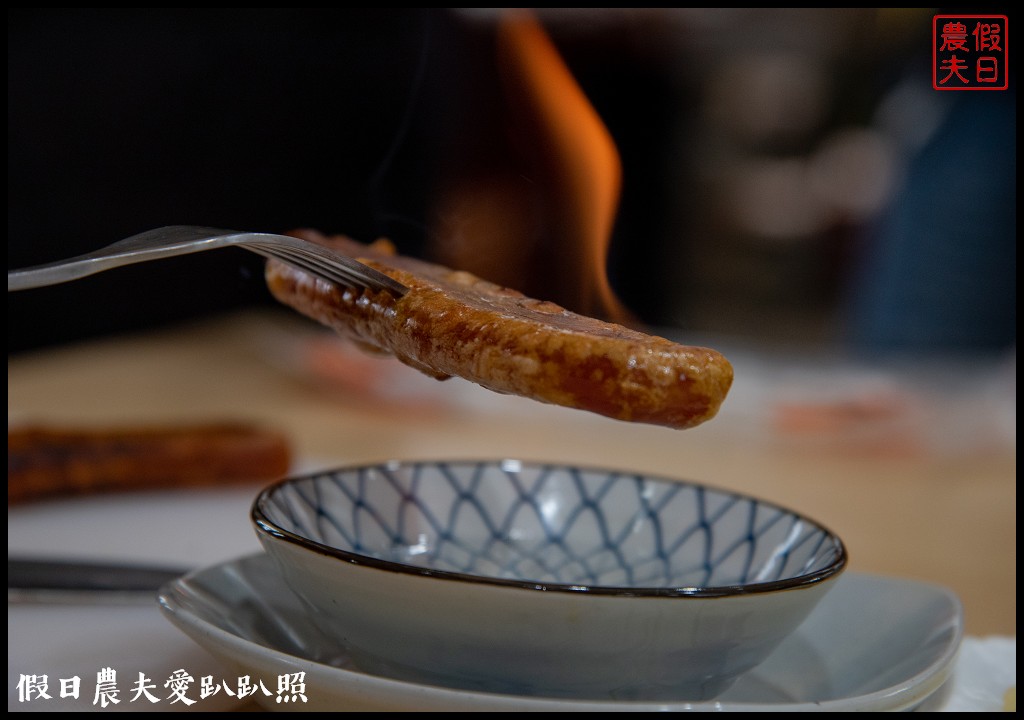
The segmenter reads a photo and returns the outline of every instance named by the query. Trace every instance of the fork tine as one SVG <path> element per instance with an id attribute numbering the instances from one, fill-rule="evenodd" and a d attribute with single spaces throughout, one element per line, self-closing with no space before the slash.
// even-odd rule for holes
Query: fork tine
<path id="1" fill-rule="evenodd" d="M 366 287 L 375 290 L 386 290 L 399 297 L 405 294 L 408 288 L 387 275 L 345 256 L 340 255 L 318 245 L 297 239 L 295 244 L 275 243 L 263 243 L 259 241 L 247 241 L 242 245 L 268 257 L 273 257 L 297 266 L 311 273 L 342 285 L 359 288 Z"/>
<path id="2" fill-rule="evenodd" d="M 362 287 L 371 286 L 365 280 L 348 271 L 342 266 L 334 266 L 314 259 L 290 248 L 245 244 L 244 247 L 269 259 L 276 259 L 297 268 L 305 271 L 327 281 L 347 287 Z"/>
<path id="3" fill-rule="evenodd" d="M 272 249 L 256 244 L 246 244 L 239 246 L 267 259 L 275 259 L 312 274 L 327 281 L 347 286 L 352 284 L 351 279 L 339 275 L 329 268 L 318 268 L 299 257 L 292 257 L 283 249 Z"/>

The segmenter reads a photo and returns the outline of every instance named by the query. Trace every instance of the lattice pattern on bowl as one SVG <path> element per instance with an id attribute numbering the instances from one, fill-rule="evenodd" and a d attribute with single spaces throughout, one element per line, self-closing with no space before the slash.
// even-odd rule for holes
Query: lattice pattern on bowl
<path id="1" fill-rule="evenodd" d="M 350 560 L 415 572 L 471 576 L 497 582 L 514 582 L 577 590 L 664 594 L 714 594 L 771 589 L 820 580 L 843 568 L 845 552 L 840 540 L 825 528 L 796 513 L 758 499 L 697 484 L 622 472 L 510 461 L 393 463 L 321 473 L 270 488 L 256 504 L 255 519 L 267 529 Z"/>

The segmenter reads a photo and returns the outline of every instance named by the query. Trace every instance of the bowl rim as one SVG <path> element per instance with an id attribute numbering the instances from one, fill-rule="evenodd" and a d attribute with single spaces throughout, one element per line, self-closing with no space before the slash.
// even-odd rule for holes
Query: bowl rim
<path id="1" fill-rule="evenodd" d="M 439 579 L 449 581 L 546 592 L 625 597 L 674 597 L 713 598 L 754 595 L 808 588 L 837 577 L 846 569 L 849 559 L 845 544 L 840 536 L 817 520 L 783 505 L 746 493 L 722 488 L 700 482 L 654 474 L 636 470 L 632 471 L 562 462 L 521 460 L 509 458 L 483 458 L 475 459 L 443 460 L 439 459 L 362 462 L 326 468 L 284 478 L 265 487 L 258 493 L 251 506 L 250 517 L 258 536 L 267 536 L 294 546 L 351 564 L 377 570 Z M 783 579 L 757 583 L 698 587 L 586 585 L 503 578 L 422 567 L 341 549 L 311 539 L 280 527 L 266 515 L 262 506 L 277 491 L 287 486 L 340 472 L 348 472 L 377 468 L 390 468 L 430 465 L 449 465 L 453 466 L 491 464 L 498 466 L 510 463 L 517 464 L 521 467 L 574 469 L 584 472 L 602 472 L 642 478 L 661 483 L 672 483 L 701 488 L 736 498 L 755 502 L 792 515 L 817 527 L 836 545 L 836 555 L 828 565 L 815 571 Z"/>

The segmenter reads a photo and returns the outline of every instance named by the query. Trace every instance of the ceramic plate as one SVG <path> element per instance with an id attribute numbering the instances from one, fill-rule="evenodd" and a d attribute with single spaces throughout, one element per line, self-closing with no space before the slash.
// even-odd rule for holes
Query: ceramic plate
<path id="1" fill-rule="evenodd" d="M 323 711 L 639 711 L 688 710 L 743 711 L 887 711 L 915 709 L 934 697 L 951 674 L 964 629 L 960 601 L 947 589 L 916 582 L 847 572 L 801 627 L 763 663 L 713 702 L 622 702 L 600 698 L 571 700 L 472 692 L 399 681 L 362 672 L 329 645 L 309 623 L 299 602 L 283 584 L 269 558 L 261 554 L 203 569 L 163 587 L 159 602 L 169 620 L 237 673 L 264 680 L 269 689 L 282 675 L 303 672 L 305 703 L 277 703 L 278 694 L 253 696 L 268 709 Z"/>

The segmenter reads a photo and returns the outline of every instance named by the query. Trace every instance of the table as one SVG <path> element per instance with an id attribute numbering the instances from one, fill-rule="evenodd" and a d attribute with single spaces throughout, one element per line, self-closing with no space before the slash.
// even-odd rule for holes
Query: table
<path id="1" fill-rule="evenodd" d="M 1015 356 L 994 360 L 906 363 L 884 367 L 788 350 L 758 349 L 721 341 L 736 370 L 736 385 L 717 419 L 688 432 L 630 424 L 490 392 L 457 379 L 439 383 L 397 364 L 352 353 L 289 312 L 255 309 L 163 329 L 15 356 L 8 363 L 8 423 L 32 421 L 73 426 L 174 424 L 239 418 L 284 430 L 293 441 L 297 470 L 400 457 L 406 459 L 509 457 L 603 465 L 695 480 L 756 495 L 804 512 L 841 534 L 849 548 L 851 570 L 923 580 L 952 588 L 963 601 L 967 634 L 1016 636 Z M 198 567 L 259 550 L 246 513 L 258 485 L 58 499 L 9 508 L 9 553 L 148 561 Z M 125 674 L 189 663 L 193 675 L 215 666 L 150 607 L 125 609 L 113 619 L 97 606 L 9 606 L 9 709 L 31 709 L 17 695 L 20 675 L 49 673 L 52 691 L 61 671 L 82 675 L 82 706 L 92 705 L 91 676 L 105 663 L 123 662 Z M 70 645 L 88 636 L 114 655 L 121 638 L 146 639 L 128 658 L 105 657 L 96 649 Z M 195 709 L 218 709 L 216 702 Z"/>

